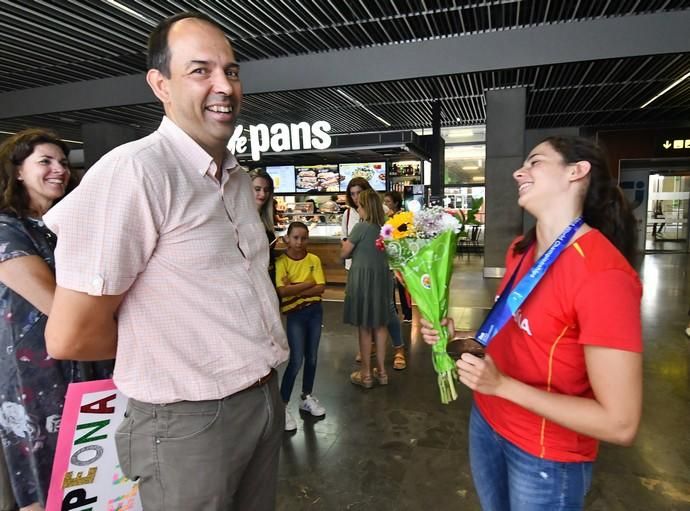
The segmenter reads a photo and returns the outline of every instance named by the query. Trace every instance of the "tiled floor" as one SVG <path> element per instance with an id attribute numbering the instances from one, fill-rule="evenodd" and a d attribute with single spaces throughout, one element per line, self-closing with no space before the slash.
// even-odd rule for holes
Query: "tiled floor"
<path id="1" fill-rule="evenodd" d="M 306 416 L 298 420 L 298 432 L 285 435 L 281 459 L 278 510 L 479 510 L 469 471 L 467 448 L 467 425 L 470 396 L 468 389 L 461 389 L 459 400 L 447 406 L 440 404 L 428 347 L 418 339 L 417 324 L 403 326 L 404 334 L 410 345 L 409 368 L 401 372 L 390 371 L 391 383 L 367 392 L 350 384 L 347 377 L 354 368 L 356 329 L 341 323 L 342 303 L 335 301 L 325 303 L 325 315 L 315 393 L 327 409 L 326 418 L 316 421 Z M 602 445 L 586 510 L 621 511 L 690 510 L 690 391 L 689 378 L 690 342 L 684 335 L 690 298 L 687 255 L 648 254 L 640 267 L 644 283 L 643 314 L 645 341 L 645 405 L 642 423 L 636 443 L 630 448 Z M 498 281 L 481 278 L 481 257 L 474 255 L 457 260 L 451 295 L 451 313 L 464 327 L 475 329 L 491 303 Z M 342 287 L 329 290 L 328 299 L 342 299 Z M 297 403 L 294 397 L 290 407 L 296 415 Z M 299 392 L 300 375 L 293 395 Z"/>

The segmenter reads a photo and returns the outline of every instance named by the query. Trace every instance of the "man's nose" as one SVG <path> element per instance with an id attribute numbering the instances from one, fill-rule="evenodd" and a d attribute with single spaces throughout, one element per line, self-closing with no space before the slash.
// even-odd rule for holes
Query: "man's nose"
<path id="1" fill-rule="evenodd" d="M 226 72 L 222 69 L 218 69 L 214 74 L 214 92 L 228 96 L 232 94 L 233 90 L 233 84 L 231 79 L 227 76 Z"/>

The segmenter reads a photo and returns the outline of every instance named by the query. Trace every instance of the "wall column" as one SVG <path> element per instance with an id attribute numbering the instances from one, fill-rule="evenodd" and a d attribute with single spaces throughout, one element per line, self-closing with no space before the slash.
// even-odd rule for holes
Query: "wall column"
<path id="1" fill-rule="evenodd" d="M 431 162 L 430 185 L 431 205 L 442 205 L 444 195 L 445 173 L 445 142 L 441 135 L 441 102 L 437 100 L 432 103 L 432 137 Z"/>
<path id="2" fill-rule="evenodd" d="M 525 122 L 526 108 L 526 88 L 514 88 L 501 90 L 490 90 L 486 92 L 486 117 L 485 208 L 484 277 L 501 278 L 505 272 L 505 253 L 513 239 L 522 232 L 523 222 L 523 213 L 517 202 L 518 196 L 517 187 L 511 173 L 521 166 L 524 159 Z"/>

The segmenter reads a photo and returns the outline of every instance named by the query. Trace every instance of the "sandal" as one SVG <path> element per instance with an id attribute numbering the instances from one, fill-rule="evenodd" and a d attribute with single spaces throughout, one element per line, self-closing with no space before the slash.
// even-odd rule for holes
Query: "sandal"
<path id="1" fill-rule="evenodd" d="M 396 349 L 393 359 L 393 368 L 396 370 L 402 370 L 406 369 L 406 359 L 404 349 L 400 348 L 401 349 Z"/>
<path id="2" fill-rule="evenodd" d="M 362 387 L 366 389 L 371 389 L 373 386 L 373 380 L 372 376 L 363 376 L 361 371 L 356 371 L 350 374 L 350 379 L 351 383 Z"/>
<path id="3" fill-rule="evenodd" d="M 377 381 L 379 385 L 388 385 L 388 374 L 384 372 L 380 373 L 379 373 L 377 369 L 373 369 L 373 375 L 374 377 Z"/>

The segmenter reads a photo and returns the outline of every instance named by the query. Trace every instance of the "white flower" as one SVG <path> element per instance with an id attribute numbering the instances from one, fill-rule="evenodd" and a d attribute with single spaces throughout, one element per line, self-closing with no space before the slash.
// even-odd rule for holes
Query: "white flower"
<path id="1" fill-rule="evenodd" d="M 16 436 L 24 438 L 29 438 L 35 429 L 25 409 L 21 404 L 10 402 L 4 402 L 0 408 L 0 426 L 16 435 Z"/>
<path id="2" fill-rule="evenodd" d="M 447 213 L 443 213 L 441 220 L 441 231 L 452 230 L 456 233 L 459 233 L 462 227 L 462 226 L 458 219 L 454 216 Z"/>

